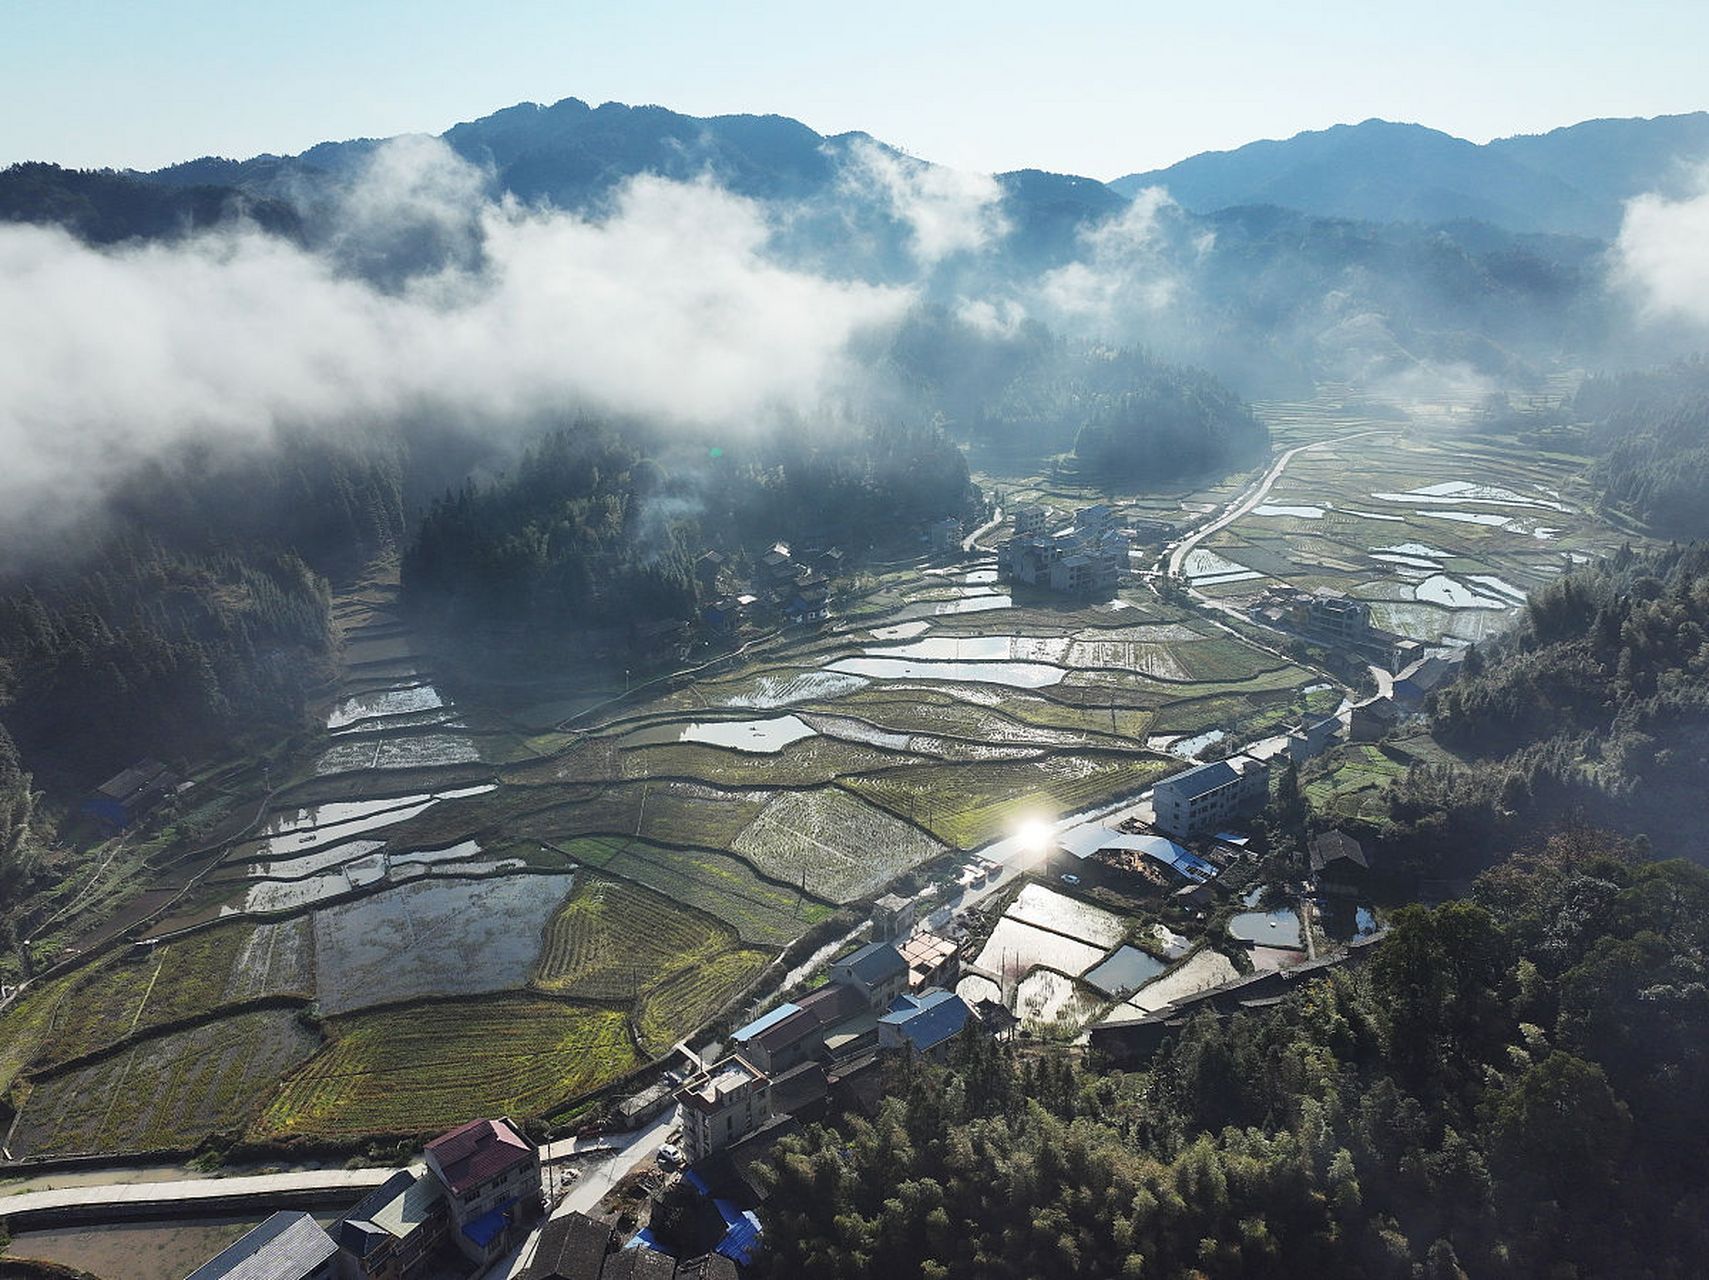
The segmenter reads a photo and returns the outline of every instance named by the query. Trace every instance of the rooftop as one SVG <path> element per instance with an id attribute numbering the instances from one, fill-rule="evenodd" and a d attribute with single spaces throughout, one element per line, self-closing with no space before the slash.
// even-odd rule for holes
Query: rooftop
<path id="1" fill-rule="evenodd" d="M 401 1170 L 356 1205 L 339 1224 L 338 1237 L 341 1244 L 360 1255 L 366 1250 L 353 1247 L 350 1235 L 365 1238 L 373 1230 L 398 1239 L 406 1237 L 439 1209 L 443 1202 L 443 1194 L 436 1178 L 426 1171 L 417 1174 L 407 1170 Z M 346 1227 L 355 1228 L 354 1233 L 347 1231 Z"/>
<path id="2" fill-rule="evenodd" d="M 766 1083 L 766 1075 L 739 1055 L 730 1055 L 686 1081 L 676 1094 L 683 1103 L 704 1111 L 712 1111 L 727 1106 L 742 1091 Z"/>
<path id="3" fill-rule="evenodd" d="M 731 1033 L 731 1041 L 739 1043 L 744 1042 L 785 1020 L 799 1010 L 800 1006 L 794 1003 L 785 1002 Z"/>
<path id="4" fill-rule="evenodd" d="M 907 1038 L 917 1051 L 925 1052 L 958 1034 L 965 1026 L 971 1012 L 964 1001 L 952 992 L 936 989 L 913 995 L 900 995 L 879 1020 L 881 1026 L 888 1025 L 896 1028 Z"/>
<path id="5" fill-rule="evenodd" d="M 1192 799 L 1236 782 L 1240 775 L 1229 761 L 1224 760 L 1196 766 L 1157 783 L 1158 788 L 1167 787 L 1178 792 L 1188 799 Z"/>
<path id="6" fill-rule="evenodd" d="M 1332 830 L 1312 837 L 1309 842 L 1310 865 L 1313 872 L 1319 872 L 1336 862 L 1345 862 L 1369 869 L 1368 857 L 1359 841 L 1339 830 Z"/>
<path id="7" fill-rule="evenodd" d="M 161 781 L 167 770 L 165 765 L 155 760 L 143 760 L 116 775 L 97 788 L 99 793 L 112 799 L 123 801 Z"/>
<path id="8" fill-rule="evenodd" d="M 516 1165 L 534 1157 L 534 1148 L 506 1119 L 476 1119 L 426 1143 L 425 1151 L 430 1163 L 453 1193 L 460 1195 L 491 1180 Z"/>
<path id="9" fill-rule="evenodd" d="M 300 1280 L 337 1253 L 337 1246 L 307 1212 L 280 1210 L 191 1273 L 187 1280 Z"/>
<path id="10" fill-rule="evenodd" d="M 533 1259 L 524 1274 L 524 1280 L 599 1280 L 612 1238 L 612 1224 L 589 1217 L 579 1211 L 549 1219 L 542 1229 Z"/>
<path id="11" fill-rule="evenodd" d="M 870 943 L 835 964 L 839 966 L 847 967 L 857 980 L 870 986 L 906 973 L 908 966 L 896 948 L 888 943 Z"/>

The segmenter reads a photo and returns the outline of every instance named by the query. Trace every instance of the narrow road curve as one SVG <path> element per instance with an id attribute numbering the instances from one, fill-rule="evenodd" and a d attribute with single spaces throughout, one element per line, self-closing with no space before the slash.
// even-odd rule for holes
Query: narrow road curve
<path id="1" fill-rule="evenodd" d="M 976 548 L 977 540 L 997 527 L 1003 519 L 1003 511 L 1001 507 L 994 507 L 991 520 L 976 529 L 962 540 L 961 548 L 964 553 L 973 552 Z"/>
<path id="2" fill-rule="evenodd" d="M 1380 429 L 1326 439 L 1294 447 L 1281 455 L 1258 481 L 1230 502 L 1221 513 L 1182 539 L 1166 552 L 1166 564 L 1159 565 L 1171 576 L 1180 576 L 1186 558 L 1204 540 L 1252 511 L 1264 501 L 1291 461 L 1301 453 L 1375 435 L 1400 433 L 1391 429 Z"/>

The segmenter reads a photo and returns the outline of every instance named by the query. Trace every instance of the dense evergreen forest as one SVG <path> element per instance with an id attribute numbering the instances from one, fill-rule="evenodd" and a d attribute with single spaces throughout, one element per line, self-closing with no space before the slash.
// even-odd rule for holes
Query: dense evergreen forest
<path id="1" fill-rule="evenodd" d="M 171 187 L 111 172 L 69 170 L 53 164 L 30 162 L 0 170 L 0 221 L 59 226 L 91 244 L 106 245 L 136 239 L 169 239 L 244 218 L 272 233 L 294 237 L 300 234 L 300 219 L 295 209 L 282 200 L 240 192 L 229 187 L 205 184 Z"/>
<path id="2" fill-rule="evenodd" d="M 1645 862 L 1617 838 L 1583 831 L 1558 838 L 1482 877 L 1470 902 L 1402 910 L 1369 967 L 1306 985 L 1275 1010 L 1223 1019 L 1202 1013 L 1139 1073 L 1103 1073 L 966 1036 L 953 1068 L 906 1071 L 877 1114 L 784 1140 L 772 1168 L 762 1275 L 817 1280 L 871 1276 L 1176 1278 L 1379 1277 L 1696 1276 L 1709 1243 L 1709 1005 L 1702 982 L 1709 955 L 1709 872 L 1685 862 Z"/>
<path id="3" fill-rule="evenodd" d="M 1702 845 L 1697 806 L 1709 757 L 1709 547 L 1694 545 L 1643 555 L 1624 552 L 1608 563 L 1583 568 L 1533 593 L 1518 627 L 1472 653 L 1464 677 L 1434 695 L 1429 705 L 1432 734 L 1473 763 L 1413 768 L 1391 791 L 1390 821 L 1372 834 L 1384 842 L 1391 864 L 1431 874 L 1465 874 L 1523 842 L 1538 823 L 1572 816 L 1649 838 L 1660 852 L 1698 855 Z"/>
<path id="4" fill-rule="evenodd" d="M 1264 455 L 1269 433 L 1238 395 L 1205 371 L 1168 363 L 1141 349 L 1069 341 L 1030 321 L 1008 332 L 984 330 L 934 307 L 921 307 L 901 330 L 888 359 L 904 383 L 942 414 L 948 429 L 978 443 L 1036 456 L 1072 450 L 1083 467 L 1114 484 L 1164 483 L 1228 470 Z"/>
<path id="5" fill-rule="evenodd" d="M 402 540 L 408 458 L 398 440 L 382 438 L 359 449 L 300 434 L 257 452 L 164 457 L 134 473 L 110 499 L 97 522 L 50 546 L 28 548 L 0 582 L 0 718 L 38 779 L 56 791 L 83 789 L 141 757 L 188 758 L 256 732 L 290 731 L 300 722 L 308 696 L 325 681 L 331 636 L 326 575 L 345 572 Z"/>
<path id="6" fill-rule="evenodd" d="M 822 427 L 749 434 L 714 444 L 585 422 L 553 433 L 525 453 L 512 471 L 491 485 L 466 484 L 430 506 L 402 563 L 406 604 L 459 630 L 486 632 L 524 624 L 556 649 L 565 631 L 691 619 L 698 605 L 693 560 L 709 547 L 736 555 L 783 538 L 861 551 L 874 544 L 912 538 L 927 519 L 970 513 L 976 498 L 962 454 L 937 429 L 885 425 L 838 431 Z"/>
<path id="7" fill-rule="evenodd" d="M 1572 405 L 1574 418 L 1590 424 L 1588 443 L 1600 456 L 1590 476 L 1605 503 L 1644 522 L 1660 535 L 1685 539 L 1709 537 L 1709 359 L 1700 356 L 1659 370 L 1588 379 Z"/>

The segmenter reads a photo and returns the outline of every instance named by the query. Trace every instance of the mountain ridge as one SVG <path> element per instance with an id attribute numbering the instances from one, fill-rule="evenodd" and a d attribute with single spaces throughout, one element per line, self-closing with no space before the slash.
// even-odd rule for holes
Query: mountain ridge
<path id="1" fill-rule="evenodd" d="M 1474 219 L 1519 232 L 1542 232 L 1610 239 L 1617 233 L 1625 200 L 1652 190 L 1677 197 L 1691 190 L 1692 169 L 1709 160 L 1709 111 L 1666 116 L 1587 120 L 1539 134 L 1517 135 L 1480 144 L 1422 125 L 1376 118 L 1301 132 L 1285 139 L 1259 139 L 1229 150 L 1203 152 L 1161 169 L 1125 175 L 1105 184 L 1126 197 L 1151 186 L 1162 186 L 1187 209 L 1200 214 L 1237 206 L 1272 204 L 1320 216 L 1432 224 Z"/>

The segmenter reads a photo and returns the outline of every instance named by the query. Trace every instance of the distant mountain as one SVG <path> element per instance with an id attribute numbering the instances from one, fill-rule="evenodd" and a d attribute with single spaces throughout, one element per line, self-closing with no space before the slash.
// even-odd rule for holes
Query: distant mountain
<path id="1" fill-rule="evenodd" d="M 1201 214 L 1244 205 L 1274 205 L 1320 216 L 1383 222 L 1408 221 L 1430 224 L 1468 220 L 1486 221 L 1518 232 L 1549 232 L 1609 239 L 1618 231 L 1623 201 L 1650 190 L 1678 193 L 1686 188 L 1693 168 L 1709 159 L 1709 112 L 1642 120 L 1593 120 L 1540 135 L 1517 136 L 1480 145 L 1422 126 L 1377 120 L 1302 133 L 1284 141 L 1258 141 L 1231 151 L 1203 153 L 1161 170 L 1128 175 L 1108 185 L 1128 197 L 1147 187 L 1163 186 L 1185 207 Z"/>
<path id="2" fill-rule="evenodd" d="M 136 238 L 167 239 L 245 217 L 276 234 L 294 235 L 301 231 L 297 211 L 283 201 L 242 192 L 229 185 L 199 183 L 172 188 L 109 172 L 67 170 L 50 163 L 23 163 L 0 171 L 0 221 L 62 226 L 91 244 L 112 244 Z"/>
<path id="3" fill-rule="evenodd" d="M 446 130 L 443 141 L 490 176 L 489 194 L 599 215 L 613 192 L 634 175 L 710 180 L 777 210 L 769 250 L 780 262 L 824 275 L 909 286 L 927 303 L 981 308 L 994 325 L 1036 319 L 1071 337 L 1143 344 L 1162 358 L 1203 365 L 1250 394 L 1307 388 L 1315 378 L 1372 382 L 1440 368 L 1522 384 L 1564 353 L 1581 360 L 1605 347 L 1617 309 L 1605 289 L 1604 239 L 1618 223 L 1618 202 L 1586 193 L 1658 186 L 1700 136 L 1709 143 L 1709 116 L 1599 122 L 1481 147 L 1426 128 L 1373 121 L 1205 156 L 1112 185 L 1030 169 L 995 176 L 1002 212 L 978 247 L 921 258 L 907 203 L 967 192 L 967 183 L 858 132 L 827 137 L 786 116 L 695 117 L 654 106 L 590 105 L 572 98 L 547 106 L 520 104 Z M 382 144 L 378 139 L 325 142 L 297 155 L 194 160 L 150 174 L 81 173 L 30 165 L 0 176 L 0 219 L 61 222 L 99 244 L 138 235 L 174 235 L 243 212 L 389 289 L 444 259 L 433 228 L 409 228 L 373 256 L 352 252 L 339 193 Z M 1161 180 L 1179 200 L 1130 221 L 1127 194 Z"/>

